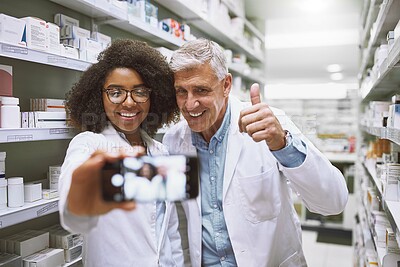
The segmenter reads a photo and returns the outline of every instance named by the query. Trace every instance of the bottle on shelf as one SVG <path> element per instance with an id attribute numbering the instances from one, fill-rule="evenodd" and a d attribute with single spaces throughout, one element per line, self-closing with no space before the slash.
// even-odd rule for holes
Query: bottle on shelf
<path id="1" fill-rule="evenodd" d="M 1 106 L 0 110 L 1 118 L 0 123 L 1 121 L 1 128 L 20 128 L 21 126 L 19 100 L 19 98 L 11 97 L 3 97 L 5 96 L 1 97 Z"/>

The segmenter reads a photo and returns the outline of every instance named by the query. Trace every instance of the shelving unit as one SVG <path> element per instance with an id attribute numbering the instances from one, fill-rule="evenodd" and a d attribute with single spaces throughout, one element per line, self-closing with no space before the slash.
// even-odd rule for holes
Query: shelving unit
<path id="1" fill-rule="evenodd" d="M 368 172 L 368 173 L 373 184 L 376 185 L 378 196 L 382 203 L 382 206 L 389 220 L 391 226 L 396 234 L 396 230 L 400 224 L 400 202 L 394 201 L 389 201 L 384 199 L 382 189 L 380 182 L 376 176 L 375 162 L 371 161 L 366 161 L 368 162 L 364 162 L 364 166 Z M 400 261 L 400 255 L 396 255 L 396 257 L 390 254 L 387 254 L 385 248 L 380 247 L 376 246 L 377 242 L 372 236 L 372 240 L 374 241 L 374 245 L 376 249 L 379 260 L 379 266 L 384 267 L 384 261 L 388 260 L 389 261 L 395 258 Z M 369 227 L 372 234 L 372 230 L 370 225 Z M 364 205 L 364 210 L 366 213 L 366 208 Z M 385 259 L 388 257 L 390 259 Z M 390 264 L 386 266 L 391 266 Z"/>
<path id="2" fill-rule="evenodd" d="M 386 37 L 386 33 L 394 28 L 397 22 L 396 17 L 397 7 L 395 6 L 399 4 L 399 1 L 387 0 L 382 3 L 377 16 L 375 29 L 371 35 L 368 41 L 366 39 L 360 43 L 364 44 L 367 43 L 362 53 L 361 62 L 358 76 L 362 77 L 365 73 L 367 66 L 371 64 L 372 60 L 373 51 L 382 39 L 383 41 Z"/>
<path id="3" fill-rule="evenodd" d="M 71 0 L 67 1 L 59 0 L 49 0 L 55 3 L 82 13 L 94 19 L 94 23 L 99 25 L 106 24 L 111 25 L 117 28 L 141 37 L 159 46 L 163 46 L 173 50 L 179 47 L 186 42 L 173 36 L 138 19 L 129 19 L 119 13 L 113 5 L 105 1 L 98 2 L 91 0 Z M 209 20 L 206 14 L 192 8 L 192 4 L 184 0 L 155 0 L 156 3 L 181 16 L 183 20 L 201 30 L 224 47 L 246 55 L 250 61 L 256 64 L 263 64 L 265 59 L 262 51 L 257 52 L 241 40 L 234 39 L 229 35 L 228 30 L 221 29 L 216 24 Z M 256 82 L 262 85 L 266 83 L 264 78 L 259 74 L 254 74 L 252 69 L 247 66 L 239 64 L 230 64 L 229 69 L 233 74 L 241 77 L 248 83 Z M 238 17 L 244 18 L 245 27 L 264 44 L 265 36 L 250 22 L 242 15 L 239 14 L 230 6 L 228 1 L 223 1 L 228 7 L 231 13 Z"/>
<path id="4" fill-rule="evenodd" d="M 400 64 L 400 38 L 395 42 L 390 50 L 386 59 L 384 59 L 378 70 L 374 72 L 372 76 L 368 77 L 367 71 L 374 63 L 375 48 L 386 42 L 386 36 L 389 31 L 393 31 L 400 18 L 400 0 L 364 0 L 364 11 L 362 19 L 363 24 L 360 30 L 360 43 L 362 51 L 358 76 L 360 80 L 361 87 L 360 90 L 361 96 L 360 109 L 368 105 L 370 101 L 388 101 L 392 95 L 399 94 L 400 90 Z M 372 159 L 366 159 L 360 154 L 357 161 L 361 168 L 356 175 L 357 179 L 362 181 L 365 172 L 369 178 L 369 183 L 375 188 L 382 207 L 393 231 L 397 234 L 396 238 L 399 239 L 400 219 L 400 202 L 386 200 L 382 188 L 381 182 L 376 173 L 376 161 Z M 392 146 L 400 146 L 400 130 L 391 128 L 381 127 L 371 127 L 364 125 L 360 125 L 360 139 L 365 138 L 367 141 L 374 137 L 391 140 Z M 394 266 L 400 263 L 400 255 L 394 254 L 387 254 L 385 249 L 378 247 L 376 241 L 372 236 L 373 230 L 369 225 L 369 231 L 377 253 L 379 266 L 383 267 Z M 366 205 L 361 202 L 358 212 L 368 214 Z M 359 141 L 359 147 L 361 147 L 361 141 Z M 396 241 L 400 244 L 399 240 Z"/>
<path id="5" fill-rule="evenodd" d="M 255 61 L 259 63 L 264 63 L 264 56 L 262 52 L 259 53 L 255 51 L 241 40 L 237 40 L 232 38 L 229 34 L 229 29 L 222 29 L 212 22 L 208 18 L 206 14 L 192 8 L 190 1 L 186 0 L 156 0 L 156 2 L 173 12 L 179 15 L 190 24 L 195 26 L 205 32 L 209 35 L 216 41 L 226 48 L 232 49 L 238 52 L 244 53 L 248 58 Z M 254 34 L 264 43 L 263 35 L 249 22 L 246 20 L 245 24 L 252 29 Z"/>
<path id="6" fill-rule="evenodd" d="M 399 145 L 400 145 L 400 130 L 398 129 L 382 127 L 372 127 L 362 126 L 362 130 L 365 132 L 366 132 L 371 135 L 375 136 L 381 139 L 387 139 Z"/>
<path id="7" fill-rule="evenodd" d="M 400 69 L 398 66 L 400 59 L 400 38 L 394 43 L 393 47 L 388 54 L 388 56 L 383 62 L 379 69 L 378 75 L 377 79 L 374 80 L 367 84 L 363 84 L 361 91 L 361 96 L 364 102 L 374 99 L 384 99 L 394 93 L 398 92 L 398 86 L 400 83 Z"/>
<path id="8" fill-rule="evenodd" d="M 17 129 L 0 129 L 0 143 L 22 142 L 31 141 L 59 140 L 60 139 L 71 139 L 76 133 L 73 128 L 21 128 Z"/>
<path id="9" fill-rule="evenodd" d="M 71 266 L 81 261 L 82 259 L 82 257 L 78 257 L 78 258 L 70 262 L 66 263 L 63 265 L 62 266 L 62 267 L 66 267 Z"/>
<path id="10" fill-rule="evenodd" d="M 0 229 L 4 228 L 23 222 L 46 215 L 51 213 L 58 212 L 58 198 L 56 199 L 46 200 L 44 199 L 30 203 L 25 203 L 24 206 L 16 208 L 8 208 L 4 210 L 0 210 Z"/>
<path id="11" fill-rule="evenodd" d="M 0 12 L 16 17 L 33 16 L 52 22 L 54 14 L 61 13 L 78 18 L 84 27 L 91 30 L 96 29 L 109 35 L 113 38 L 138 38 L 147 41 L 152 46 L 163 46 L 173 50 L 183 45 L 184 41 L 173 36 L 140 20 L 130 19 L 127 14 L 106 0 L 42 0 L 38 3 L 31 1 L 23 2 L 19 0 L 7 0 L 0 6 Z M 78 80 L 81 73 L 89 67 L 91 63 L 31 49 L 12 45 L 0 42 L 0 64 L 12 65 L 14 74 L 14 95 L 22 100 L 32 97 L 46 97 L 59 98 L 64 97 L 64 93 Z M 30 182 L 38 179 L 43 176 L 44 169 L 34 165 L 41 165 L 46 157 L 47 149 L 59 151 L 60 158 L 64 156 L 65 150 L 65 143 L 77 133 L 71 128 L 28 128 L 24 129 L 0 129 L 0 151 L 7 151 L 7 171 L 10 164 L 17 174 L 19 169 L 9 159 L 19 160 L 12 153 L 21 153 L 21 146 L 26 151 L 34 154 L 28 167 L 32 170 L 32 175 L 25 181 Z M 257 52 L 245 42 L 230 37 L 229 30 L 223 30 L 208 20 L 206 15 L 191 9 L 190 1 L 165 0 L 159 0 L 153 2 L 165 11 L 171 12 L 193 26 L 202 34 L 220 43 L 223 47 L 246 55 L 249 62 L 262 65 L 264 61 L 264 52 Z M 58 212 L 58 199 L 42 200 L 31 203 L 26 203 L 22 208 L 10 208 L 0 211 L 0 225 L 1 233 L 0 238 L 18 232 L 19 227 L 29 227 L 33 220 L 42 216 L 46 219 Z M 252 81 L 265 84 L 265 78 L 249 69 L 245 69 L 247 65 L 231 64 L 229 68 L 231 72 L 247 81 Z M 243 15 L 235 11 L 234 7 L 230 6 L 229 1 L 223 0 L 228 6 L 230 13 L 243 19 L 247 30 L 264 44 L 264 35 Z M 63 265 L 69 267 L 81 259 Z M 162 134 L 165 129 L 161 129 L 158 133 Z M 53 90 L 62 90 L 54 93 Z"/>
<path id="12" fill-rule="evenodd" d="M 53 2 L 84 14 L 96 20 L 95 23 L 100 24 L 106 23 L 112 25 L 117 28 L 124 30 L 159 45 L 167 47 L 171 49 L 175 49 L 182 45 L 184 41 L 173 36 L 157 28 L 155 28 L 139 20 L 133 20 L 129 21 L 127 14 L 121 15 L 122 12 L 106 1 L 101 1 L 98 5 L 95 1 L 79 0 L 71 0 L 67 1 L 61 0 L 50 0 Z"/>
<path id="13" fill-rule="evenodd" d="M 368 12 L 367 12 L 365 24 L 363 26 L 361 30 L 360 38 L 361 42 L 362 45 L 368 42 L 368 40 L 370 36 L 370 29 L 377 16 L 377 13 L 378 5 L 379 0 L 371 0 L 369 5 Z"/>
<path id="14" fill-rule="evenodd" d="M 228 65 L 229 70 L 232 74 L 241 76 L 244 79 L 251 82 L 257 82 L 261 84 L 265 84 L 266 82 L 264 77 L 259 76 L 252 73 L 251 69 L 248 69 L 244 68 L 242 64 L 237 64 L 233 63 Z"/>
<path id="15" fill-rule="evenodd" d="M 73 59 L 57 55 L 17 46 L 12 45 L 3 43 L 0 42 L 0 57 L 6 57 L 21 60 L 42 64 L 73 70 L 81 71 L 85 70 L 92 64 L 81 60 Z"/>

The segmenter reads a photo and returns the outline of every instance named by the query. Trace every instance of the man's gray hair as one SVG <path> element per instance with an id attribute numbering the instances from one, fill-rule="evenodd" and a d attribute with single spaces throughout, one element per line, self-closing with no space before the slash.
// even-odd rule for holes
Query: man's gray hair
<path id="1" fill-rule="evenodd" d="M 185 43 L 182 47 L 181 47 L 173 53 L 170 62 L 170 66 L 174 73 L 175 72 L 185 70 L 189 70 L 204 64 L 209 63 L 216 76 L 218 80 L 222 80 L 228 73 L 227 65 L 227 61 L 223 50 L 216 42 L 202 38 Z"/>

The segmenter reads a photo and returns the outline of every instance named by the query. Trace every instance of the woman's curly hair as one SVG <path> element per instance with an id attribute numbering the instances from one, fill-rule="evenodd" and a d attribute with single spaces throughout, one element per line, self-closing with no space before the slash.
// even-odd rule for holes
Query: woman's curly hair
<path id="1" fill-rule="evenodd" d="M 165 58 L 160 52 L 143 42 L 134 40 L 125 39 L 115 41 L 105 50 L 98 55 L 98 62 L 90 66 L 82 75 L 80 79 L 71 89 L 66 95 L 66 108 L 70 115 L 72 125 L 83 131 L 91 131 L 99 134 L 106 126 L 108 121 L 103 104 L 102 90 L 107 76 L 116 68 L 129 68 L 135 70 L 141 77 L 146 87 L 151 88 L 150 103 L 150 109 L 148 115 L 140 126 L 151 136 L 155 134 L 159 128 L 171 122 L 176 122 L 179 118 L 179 110 L 176 102 L 174 84 L 174 76 Z"/>

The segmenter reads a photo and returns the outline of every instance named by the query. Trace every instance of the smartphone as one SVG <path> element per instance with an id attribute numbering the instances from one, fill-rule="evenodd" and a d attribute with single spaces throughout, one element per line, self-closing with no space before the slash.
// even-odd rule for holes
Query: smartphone
<path id="1" fill-rule="evenodd" d="M 133 200 L 137 202 L 165 201 L 178 201 L 196 198 L 199 193 L 199 185 L 198 162 L 196 157 L 191 157 L 183 155 L 170 155 L 168 156 L 157 156 L 127 157 L 121 160 L 111 163 L 106 163 L 102 170 L 101 181 L 102 196 L 105 201 L 109 201 L 120 202 Z"/>

